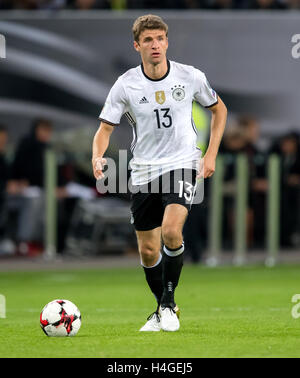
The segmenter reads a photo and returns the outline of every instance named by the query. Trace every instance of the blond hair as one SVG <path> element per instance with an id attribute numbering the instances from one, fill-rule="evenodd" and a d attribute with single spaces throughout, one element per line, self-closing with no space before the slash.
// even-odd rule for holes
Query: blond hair
<path id="1" fill-rule="evenodd" d="M 139 38 L 141 33 L 145 30 L 149 29 L 153 30 L 155 29 L 164 30 L 166 33 L 166 37 L 168 34 L 168 26 L 162 19 L 162 18 L 156 15 L 148 14 L 149 15 L 144 15 L 137 18 L 134 23 L 132 29 L 133 34 L 135 42 L 139 42 Z"/>

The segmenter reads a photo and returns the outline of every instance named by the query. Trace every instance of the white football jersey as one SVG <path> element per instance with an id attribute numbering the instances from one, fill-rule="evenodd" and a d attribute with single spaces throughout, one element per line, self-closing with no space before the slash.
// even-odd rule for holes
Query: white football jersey
<path id="1" fill-rule="evenodd" d="M 143 185 L 155 179 L 160 175 L 175 169 L 184 168 L 197 169 L 202 152 L 197 147 L 197 131 L 192 118 L 192 103 L 194 99 L 204 107 L 210 107 L 217 103 L 217 94 L 210 86 L 204 73 L 193 67 L 168 60 L 168 71 L 161 79 L 154 80 L 146 76 L 142 65 L 130 69 L 119 78 L 112 87 L 99 117 L 100 120 L 113 125 L 119 125 L 122 115 L 126 116 L 133 130 L 133 139 L 131 145 L 133 157 L 130 163 L 132 181 L 132 185 Z"/>

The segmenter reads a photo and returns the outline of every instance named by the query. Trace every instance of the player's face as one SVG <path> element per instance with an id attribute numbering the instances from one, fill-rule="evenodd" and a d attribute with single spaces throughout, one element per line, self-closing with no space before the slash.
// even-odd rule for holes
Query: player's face
<path id="1" fill-rule="evenodd" d="M 139 42 L 134 41 L 134 46 L 136 50 L 141 54 L 142 61 L 146 63 L 154 64 L 154 65 L 158 64 L 162 62 L 166 59 L 166 53 L 168 46 L 168 39 L 164 30 L 145 30 L 140 34 L 139 38 Z"/>

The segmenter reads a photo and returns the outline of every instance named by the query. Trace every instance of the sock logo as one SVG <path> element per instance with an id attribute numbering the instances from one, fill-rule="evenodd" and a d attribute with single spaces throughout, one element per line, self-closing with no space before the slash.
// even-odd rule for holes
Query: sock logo
<path id="1" fill-rule="evenodd" d="M 168 284 L 168 292 L 173 292 L 173 283 L 169 281 Z"/>

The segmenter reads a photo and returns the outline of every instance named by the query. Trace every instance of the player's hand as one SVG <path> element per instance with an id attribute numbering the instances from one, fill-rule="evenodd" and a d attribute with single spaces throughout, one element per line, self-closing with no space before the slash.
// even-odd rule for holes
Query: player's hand
<path id="1" fill-rule="evenodd" d="M 199 168 L 197 178 L 208 178 L 212 176 L 215 171 L 216 159 L 215 157 L 209 154 L 205 154 L 203 158 L 200 160 L 199 164 Z"/>
<path id="2" fill-rule="evenodd" d="M 215 172 L 216 160 L 215 156 L 209 155 L 210 154 L 205 154 L 203 159 L 204 161 L 204 178 L 208 178 L 212 176 L 214 173 Z"/>
<path id="3" fill-rule="evenodd" d="M 104 178 L 105 176 L 103 172 L 103 169 L 106 164 L 107 164 L 107 160 L 106 159 L 101 157 L 96 157 L 98 158 L 93 159 L 92 163 L 93 165 L 93 171 L 94 175 L 97 180 Z"/>

